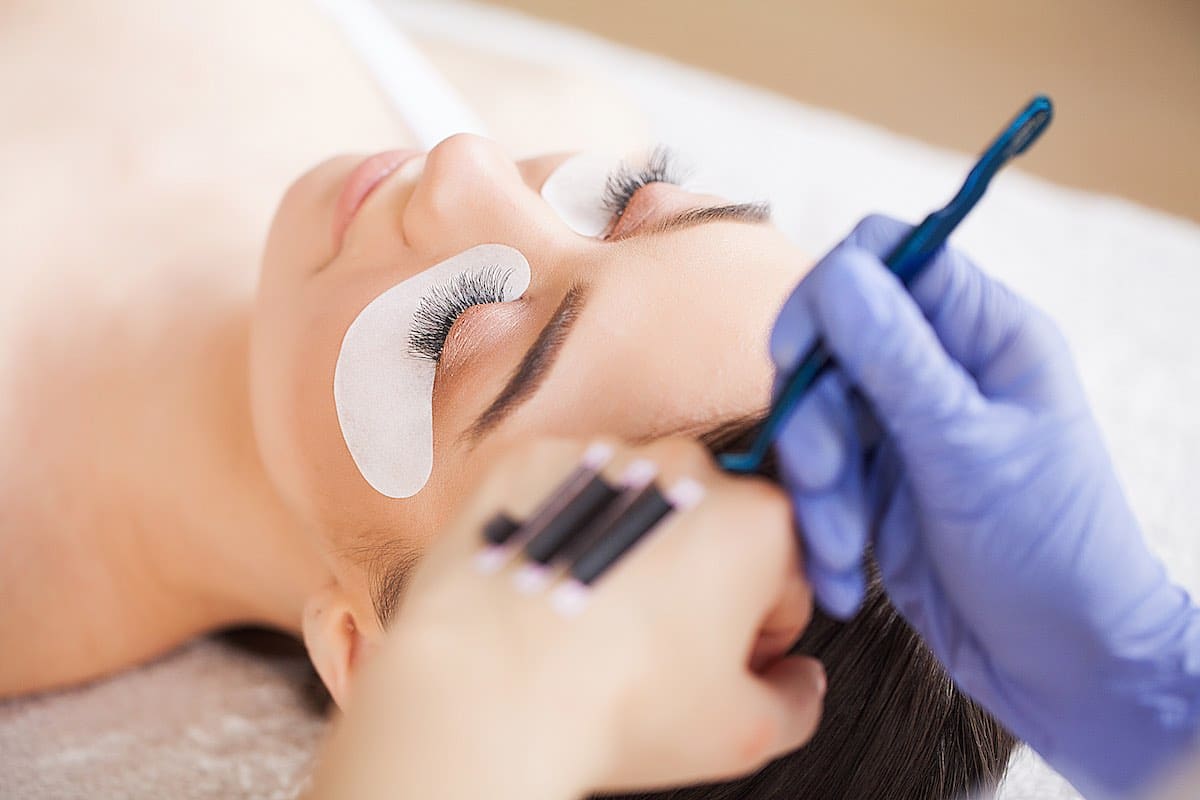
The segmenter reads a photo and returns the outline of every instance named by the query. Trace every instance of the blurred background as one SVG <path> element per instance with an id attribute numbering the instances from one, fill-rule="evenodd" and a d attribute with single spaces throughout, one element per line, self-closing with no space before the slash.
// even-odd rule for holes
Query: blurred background
<path id="1" fill-rule="evenodd" d="M 1200 221 L 1200 0 L 1008 0 L 999 4 L 953 0 L 848 0 L 844 2 L 798 2 L 794 0 L 746 0 L 718 2 L 679 0 L 489 0 L 494 4 L 580 27 L 606 37 L 771 89 L 810 104 L 836 110 L 930 143 L 973 154 L 1028 97 L 1041 91 L 1052 96 L 1059 112 L 1053 129 L 1021 163 L 1021 168 L 1065 185 L 1116 195 Z"/>

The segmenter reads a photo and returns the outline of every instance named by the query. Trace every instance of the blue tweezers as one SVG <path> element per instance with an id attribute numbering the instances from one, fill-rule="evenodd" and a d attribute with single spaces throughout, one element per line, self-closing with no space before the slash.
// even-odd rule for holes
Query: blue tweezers
<path id="1" fill-rule="evenodd" d="M 1041 135 L 1052 119 L 1053 107 L 1048 97 L 1038 95 L 1026 106 L 984 152 L 970 172 L 960 190 L 945 207 L 931 213 L 900 242 L 884 260 L 885 264 L 907 287 L 922 271 L 950 234 L 981 198 L 994 175 L 1010 160 L 1023 152 Z M 812 386 L 834 363 L 831 355 L 819 338 L 809 349 L 796 369 L 787 378 L 749 452 L 724 454 L 718 461 L 725 470 L 736 473 L 752 473 L 759 469 L 781 426 Z"/>

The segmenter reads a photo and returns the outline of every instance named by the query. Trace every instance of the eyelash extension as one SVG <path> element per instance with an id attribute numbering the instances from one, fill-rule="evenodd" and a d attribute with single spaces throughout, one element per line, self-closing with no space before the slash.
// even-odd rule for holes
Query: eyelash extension
<path id="1" fill-rule="evenodd" d="M 473 306 L 504 302 L 504 289 L 513 271 L 492 265 L 476 271 L 460 273 L 451 281 L 435 286 L 421 299 L 415 312 L 408 340 L 408 351 L 410 355 L 437 363 L 440 359 L 450 331 L 460 315 Z"/>
<path id="2" fill-rule="evenodd" d="M 603 193 L 602 201 L 604 208 L 610 212 L 614 219 L 619 219 L 638 190 L 651 183 L 660 182 L 681 185 L 687 177 L 674 152 L 662 145 L 658 145 L 652 151 L 641 168 L 635 168 L 623 161 L 607 178 Z"/>

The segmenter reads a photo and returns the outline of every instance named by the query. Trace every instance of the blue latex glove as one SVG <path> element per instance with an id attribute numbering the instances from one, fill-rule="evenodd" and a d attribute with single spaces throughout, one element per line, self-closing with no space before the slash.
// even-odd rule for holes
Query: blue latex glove
<path id="1" fill-rule="evenodd" d="M 1131 792 L 1192 741 L 1200 724 L 1200 613 L 1147 548 L 1114 472 L 1062 337 L 1049 319 L 950 249 L 943 249 L 907 293 L 880 260 L 910 228 L 896 221 L 872 216 L 820 262 L 786 302 L 773 331 L 770 350 L 781 372 L 789 371 L 818 333 L 840 365 L 801 404 L 777 439 L 777 451 L 805 544 L 809 574 L 820 604 L 834 616 L 849 617 L 862 599 L 864 546 L 871 542 L 888 595 L 961 686 L 1084 791 L 1099 796 Z M 874 432 L 860 420 L 873 417 Z"/>

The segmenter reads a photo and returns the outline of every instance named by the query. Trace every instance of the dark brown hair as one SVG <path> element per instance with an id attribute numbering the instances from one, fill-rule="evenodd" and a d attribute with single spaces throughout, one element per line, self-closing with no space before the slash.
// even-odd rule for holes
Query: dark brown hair
<path id="1" fill-rule="evenodd" d="M 860 612 L 848 623 L 837 622 L 817 610 L 808 628 L 790 652 L 816 656 L 825 666 L 829 681 L 823 717 L 815 737 L 806 746 L 739 780 L 640 794 L 604 796 L 624 800 L 826 800 L 878 798 L 889 800 L 949 800 L 962 798 L 978 788 L 994 786 L 1002 777 L 1017 741 L 988 714 L 959 691 L 929 651 L 888 601 L 872 568 L 866 600 Z M 761 421 L 752 419 L 723 424 L 699 438 L 713 453 L 746 449 Z M 761 470 L 770 478 L 778 475 L 772 459 Z M 395 607 L 388 598 L 376 598 L 377 607 Z"/>

